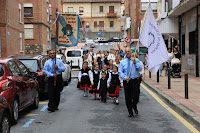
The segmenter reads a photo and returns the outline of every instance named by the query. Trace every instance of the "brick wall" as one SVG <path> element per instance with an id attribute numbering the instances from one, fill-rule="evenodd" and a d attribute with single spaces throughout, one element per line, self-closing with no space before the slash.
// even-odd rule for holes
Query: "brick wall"
<path id="1" fill-rule="evenodd" d="M 24 3 L 32 3 L 33 5 L 33 17 L 29 18 L 25 18 L 25 24 L 29 24 L 33 23 L 34 29 L 34 39 L 25 39 L 26 50 L 26 54 L 34 53 L 35 54 L 41 54 L 45 52 L 47 52 L 43 50 L 47 48 L 49 49 L 50 47 L 50 41 L 47 40 L 47 28 L 51 27 L 50 26 L 49 22 L 47 22 L 47 8 L 49 11 L 49 2 L 48 4 L 46 0 L 38 0 L 38 15 L 37 12 L 37 0 L 24 0 Z M 38 29 L 39 31 L 39 39 L 38 36 Z M 39 29 L 38 26 L 37 21 L 38 23 L 39 21 Z M 46 48 L 43 48 L 44 47 Z"/>
<path id="2" fill-rule="evenodd" d="M 22 38 L 24 38 L 24 30 L 23 23 L 21 23 L 20 24 L 19 17 L 19 4 L 21 5 L 22 15 L 22 22 L 23 22 L 23 8 L 22 1 L 24 0 L 6 0 L 7 3 L 6 4 L 4 0 L 0 0 L 0 16 L 1 20 L 0 24 L 1 42 L 1 55 L 2 57 L 6 57 L 10 55 L 19 54 L 23 54 L 24 46 L 24 44 L 22 45 L 23 47 L 22 51 L 20 51 L 20 33 L 22 34 Z M 24 43 L 24 39 L 22 39 L 23 44 Z M 7 6 L 7 12 L 5 9 Z M 3 23 L 5 24 L 2 24 Z"/>

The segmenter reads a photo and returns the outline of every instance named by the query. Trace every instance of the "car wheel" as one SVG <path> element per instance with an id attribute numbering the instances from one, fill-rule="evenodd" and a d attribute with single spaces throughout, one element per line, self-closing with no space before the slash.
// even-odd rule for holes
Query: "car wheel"
<path id="1" fill-rule="evenodd" d="M 69 82 L 71 82 L 71 74 L 70 72 L 70 77 L 68 81 Z"/>
<path id="2" fill-rule="evenodd" d="M 37 89 L 34 100 L 33 109 L 37 109 L 39 106 L 39 93 Z"/>
<path id="3" fill-rule="evenodd" d="M 9 117 L 8 113 L 4 112 L 1 120 L 0 128 L 0 132 L 3 133 L 10 133 L 10 129 L 11 125 L 10 116 Z"/>
<path id="4" fill-rule="evenodd" d="M 15 124 L 17 123 L 19 115 L 19 102 L 17 98 L 15 98 L 13 103 L 12 112 L 12 123 Z"/>

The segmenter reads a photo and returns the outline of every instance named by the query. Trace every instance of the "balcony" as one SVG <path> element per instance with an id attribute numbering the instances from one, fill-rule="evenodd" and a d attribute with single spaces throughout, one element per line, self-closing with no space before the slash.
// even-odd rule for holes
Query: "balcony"
<path id="1" fill-rule="evenodd" d="M 113 18 L 117 17 L 117 13 L 107 13 L 107 17 L 109 18 Z"/>
<path id="2" fill-rule="evenodd" d="M 183 14 L 184 13 L 188 11 L 196 6 L 198 6 L 200 3 L 200 1 L 198 0 L 181 0 L 179 5 L 174 8 L 171 8 L 173 9 L 169 11 L 168 16 L 171 17 L 176 17 Z"/>

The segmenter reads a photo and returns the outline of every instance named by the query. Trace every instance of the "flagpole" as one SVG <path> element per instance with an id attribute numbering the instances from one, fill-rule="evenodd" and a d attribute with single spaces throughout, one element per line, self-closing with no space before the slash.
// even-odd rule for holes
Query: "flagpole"
<path id="1" fill-rule="evenodd" d="M 56 63 L 56 46 L 58 43 L 58 37 L 57 39 L 57 44 L 55 44 L 55 65 Z M 54 77 L 54 86 L 56 86 L 56 77 Z M 54 65 L 55 72 L 53 73 L 56 74 L 56 69 Z M 58 26 L 58 20 L 56 24 L 57 25 L 56 28 Z M 59 16 L 60 15 L 58 14 L 55 15 L 58 15 L 57 19 L 59 17 Z M 57 29 L 57 35 L 58 33 L 58 28 L 55 29 Z"/>
<path id="2" fill-rule="evenodd" d="M 134 53 L 137 53 L 136 52 L 138 47 L 141 34 L 142 30 L 143 30 L 144 22 L 145 22 L 147 13 L 149 9 L 150 4 L 150 0 L 149 1 L 149 3 L 147 9 L 145 13 L 144 20 L 140 29 L 139 37 L 138 40 L 135 51 Z M 132 62 L 131 69 L 130 69 L 128 78 L 130 78 L 130 76 L 134 62 Z M 135 54 L 134 54 L 134 58 L 135 58 Z"/>

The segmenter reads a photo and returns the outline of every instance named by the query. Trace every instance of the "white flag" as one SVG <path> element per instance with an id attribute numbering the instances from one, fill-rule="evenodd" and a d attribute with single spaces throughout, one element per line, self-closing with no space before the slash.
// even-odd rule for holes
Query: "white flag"
<path id="1" fill-rule="evenodd" d="M 147 9 L 146 19 L 145 19 L 143 28 L 141 32 L 140 39 L 141 44 L 148 48 L 148 55 L 149 53 L 148 62 L 148 70 L 155 74 L 156 74 L 159 68 L 159 67 L 162 63 L 167 61 L 169 57 L 168 58 L 168 54 L 166 46 L 162 36 L 160 32 L 155 19 L 150 5 L 148 11 Z"/>

